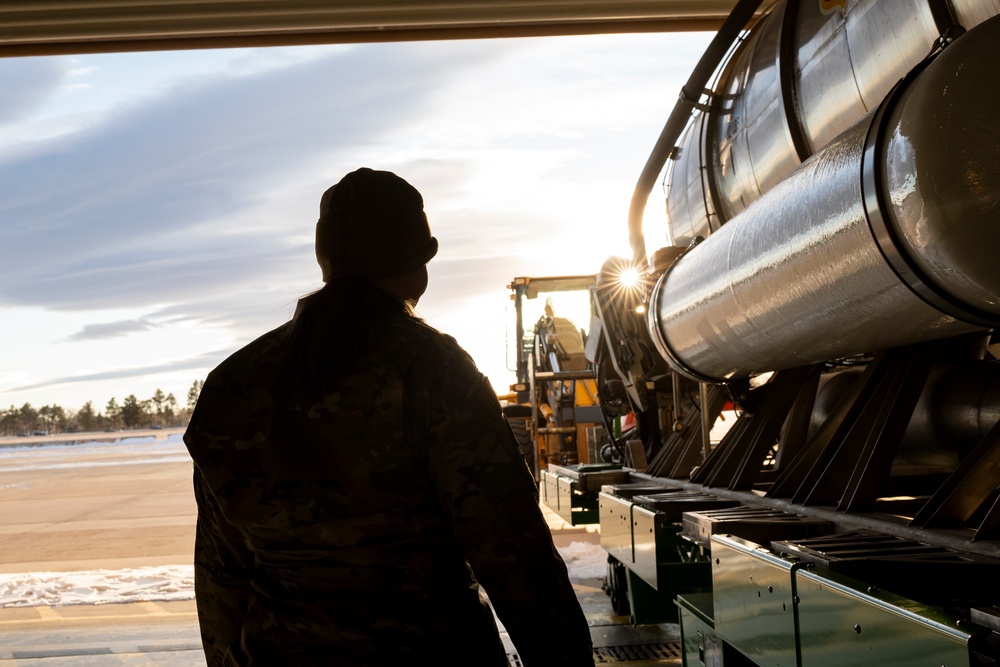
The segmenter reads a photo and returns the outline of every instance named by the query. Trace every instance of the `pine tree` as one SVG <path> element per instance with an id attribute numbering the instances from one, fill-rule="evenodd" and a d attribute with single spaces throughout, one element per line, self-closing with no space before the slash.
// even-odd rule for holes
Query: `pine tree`
<path id="1" fill-rule="evenodd" d="M 201 391 L 204 385 L 204 381 L 195 380 L 187 394 L 187 408 L 193 410 L 198 399 Z"/>

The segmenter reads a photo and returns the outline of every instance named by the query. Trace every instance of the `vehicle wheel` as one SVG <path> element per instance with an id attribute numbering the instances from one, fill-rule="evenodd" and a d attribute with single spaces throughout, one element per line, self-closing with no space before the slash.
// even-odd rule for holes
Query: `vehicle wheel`
<path id="1" fill-rule="evenodd" d="M 529 468 L 533 468 L 534 464 L 533 442 L 527 420 L 515 418 L 508 418 L 508 422 L 518 444 L 519 448 L 527 463 Z"/>
<path id="2" fill-rule="evenodd" d="M 609 556 L 608 563 L 608 590 L 611 600 L 612 610 L 616 615 L 625 616 L 630 615 L 630 606 L 627 594 L 627 574 L 625 566 L 620 562 Z"/>

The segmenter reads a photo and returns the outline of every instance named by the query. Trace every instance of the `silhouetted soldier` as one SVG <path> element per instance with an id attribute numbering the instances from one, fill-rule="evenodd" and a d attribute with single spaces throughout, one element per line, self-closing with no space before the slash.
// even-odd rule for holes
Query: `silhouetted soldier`
<path id="1" fill-rule="evenodd" d="M 204 647 L 210 665 L 507 665 L 506 655 L 491 613 L 475 582 L 481 582 L 525 665 L 592 665 L 589 630 L 538 506 L 534 484 L 488 382 L 454 340 L 423 323 L 411 310 L 427 285 L 426 264 L 437 252 L 418 191 L 393 173 L 360 168 L 323 194 L 316 234 L 316 252 L 326 285 L 302 299 L 293 319 L 232 355 L 208 376 L 184 440 L 196 464 L 195 491 L 199 509 L 195 563 L 196 594 Z"/>

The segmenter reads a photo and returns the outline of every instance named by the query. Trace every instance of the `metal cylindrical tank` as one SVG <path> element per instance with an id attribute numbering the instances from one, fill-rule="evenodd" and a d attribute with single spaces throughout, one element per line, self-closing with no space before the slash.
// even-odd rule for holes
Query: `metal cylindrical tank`
<path id="1" fill-rule="evenodd" d="M 942 294 L 959 294 L 963 302 L 985 313 L 1000 313 L 1000 294 L 997 289 L 1000 212 L 1000 94 L 995 42 L 992 54 L 958 63 L 960 45 L 956 43 L 956 51 L 948 50 L 940 58 L 946 62 L 922 72 L 920 84 L 905 88 L 886 114 L 880 131 L 884 139 L 880 166 L 870 177 L 880 181 L 869 189 L 886 194 L 879 204 L 889 220 L 888 230 L 904 256 L 913 260 L 911 271 L 920 274 L 925 282 L 940 286 Z"/>
<path id="2" fill-rule="evenodd" d="M 937 368 L 933 371 L 921 396 L 902 440 L 903 446 L 898 454 L 899 458 L 911 463 L 930 465 L 956 465 L 1000 420 L 1000 360 L 969 361 L 954 365 Z"/>
<path id="3" fill-rule="evenodd" d="M 1000 323 L 1000 271 L 990 270 L 989 257 L 1000 244 L 1000 169 L 995 132 L 1000 115 L 993 91 L 1000 90 L 1000 70 L 994 66 L 995 45 L 1000 42 L 1000 18 L 994 18 L 965 34 L 884 102 L 881 108 L 837 138 L 719 230 L 674 263 L 654 287 L 648 324 L 658 350 L 678 370 L 697 379 L 722 381 L 800 365 L 958 335 Z M 956 155 L 944 156 L 942 150 L 956 150 Z"/>
<path id="4" fill-rule="evenodd" d="M 877 107 L 892 86 L 929 53 L 943 34 L 955 34 L 955 25 L 969 29 L 1000 13 L 1000 0 L 845 0 L 829 2 L 780 1 L 739 46 L 722 71 L 711 109 L 698 117 L 679 141 L 668 177 L 667 208 L 672 242 L 685 247 L 696 236 L 706 236 L 734 217 L 806 160 Z"/>

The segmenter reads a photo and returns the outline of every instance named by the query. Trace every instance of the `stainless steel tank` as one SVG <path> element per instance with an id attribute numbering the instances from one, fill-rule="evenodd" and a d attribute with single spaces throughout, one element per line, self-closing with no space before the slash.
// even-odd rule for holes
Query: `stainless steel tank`
<path id="1" fill-rule="evenodd" d="M 648 324 L 660 353 L 677 369 L 696 379 L 719 381 L 967 333 L 1000 323 L 1000 272 L 995 267 L 996 248 L 1000 247 L 1000 72 L 995 63 L 1000 34 L 1000 18 L 993 18 L 958 39 L 920 73 L 907 79 L 875 111 L 836 138 L 671 266 L 654 287 Z"/>
<path id="2" fill-rule="evenodd" d="M 956 35 L 955 25 L 970 29 L 1000 12 L 1000 0 L 814 0 L 782 1 L 744 40 L 722 71 L 711 111 L 698 116 L 679 141 L 668 178 L 667 206 L 672 242 L 685 247 L 696 236 L 707 236 L 781 181 L 804 161 L 877 107 L 893 85 L 928 54 L 942 35 Z"/>

